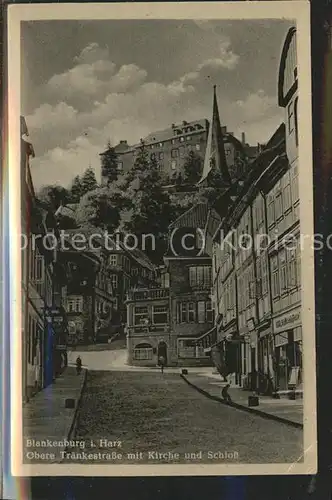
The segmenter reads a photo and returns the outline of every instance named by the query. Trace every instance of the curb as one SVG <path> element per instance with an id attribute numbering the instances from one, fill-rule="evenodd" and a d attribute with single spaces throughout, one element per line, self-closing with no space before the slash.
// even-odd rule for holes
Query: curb
<path id="1" fill-rule="evenodd" d="M 200 388 L 194 384 L 189 381 L 183 374 L 180 374 L 180 377 L 190 386 L 196 390 L 200 393 L 212 400 L 219 402 L 224 405 L 230 407 L 235 408 L 239 410 L 258 415 L 263 418 L 277 421 L 296 428 L 303 429 L 303 424 L 289 420 L 288 419 L 271 414 L 265 412 L 251 407 L 247 407 L 243 405 L 237 403 L 231 402 L 233 403 L 227 403 L 222 399 L 217 396 L 213 396 L 208 392 Z"/>
<path id="2" fill-rule="evenodd" d="M 67 435 L 67 440 L 70 441 L 75 434 L 77 426 L 79 413 L 80 408 L 84 390 L 86 386 L 88 370 L 86 369 L 85 368 L 83 382 L 81 388 L 79 398 L 78 398 L 73 418 L 69 431 Z M 69 449 L 67 448 L 64 450 L 66 451 Z"/>

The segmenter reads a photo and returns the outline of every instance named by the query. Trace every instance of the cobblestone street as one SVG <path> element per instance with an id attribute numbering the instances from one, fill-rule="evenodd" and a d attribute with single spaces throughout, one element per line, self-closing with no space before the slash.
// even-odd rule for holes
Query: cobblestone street
<path id="1" fill-rule="evenodd" d="M 142 463 L 193 462 L 193 457 L 197 456 L 197 461 L 233 463 L 292 463 L 300 459 L 302 452 L 302 432 L 280 423 L 271 421 L 236 410 L 207 399 L 192 389 L 176 374 L 171 373 L 147 372 L 95 371 L 88 373 L 88 379 L 80 413 L 76 438 L 86 442 L 85 452 L 111 452 L 122 453 L 122 463 Z M 105 439 L 113 443 L 113 448 L 105 448 Z M 150 452 L 165 453 L 161 458 Z M 188 457 L 185 453 L 197 454 Z M 91 439 L 95 447 L 91 448 Z"/>

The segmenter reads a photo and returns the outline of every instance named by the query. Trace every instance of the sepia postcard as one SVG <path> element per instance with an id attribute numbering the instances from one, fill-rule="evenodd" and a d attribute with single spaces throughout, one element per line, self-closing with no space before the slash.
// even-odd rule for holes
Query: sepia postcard
<path id="1" fill-rule="evenodd" d="M 314 474 L 316 470 L 316 404 L 314 281 L 314 250 L 323 243 L 313 231 L 310 27 L 310 3 L 302 1 L 282 2 L 57 4 L 14 5 L 8 7 L 9 223 L 12 229 L 10 273 L 13 279 L 11 302 L 11 372 L 12 472 L 20 476 L 146 476 L 286 474 Z"/>

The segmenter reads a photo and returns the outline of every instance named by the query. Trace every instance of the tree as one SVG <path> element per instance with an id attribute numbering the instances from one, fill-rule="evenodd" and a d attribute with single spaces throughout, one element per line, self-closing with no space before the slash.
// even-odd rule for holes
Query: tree
<path id="1" fill-rule="evenodd" d="M 112 183 L 118 179 L 118 170 L 117 155 L 115 151 L 114 147 L 112 147 L 110 141 L 107 143 L 107 148 L 105 152 L 101 154 L 101 159 L 102 175 L 108 179 L 108 183 Z"/>
<path id="2" fill-rule="evenodd" d="M 150 159 L 143 143 L 138 152 L 133 168 L 127 177 L 127 197 L 131 199 L 131 215 L 130 220 L 125 223 L 125 229 L 134 234 L 139 238 L 144 234 L 153 234 L 155 245 L 145 249 L 151 260 L 159 264 L 166 249 L 166 239 L 168 232 L 168 227 L 173 219 L 173 210 L 169 196 L 162 188 L 162 177 L 157 163 L 155 159 Z"/>
<path id="3" fill-rule="evenodd" d="M 72 204 L 73 203 L 78 203 L 83 193 L 82 181 L 79 175 L 77 175 L 73 180 L 70 190 L 70 195 Z"/>
<path id="4" fill-rule="evenodd" d="M 120 219 L 120 210 L 122 195 L 119 190 L 113 190 L 106 186 L 104 187 L 99 187 L 87 193 L 82 197 L 76 212 L 76 217 L 77 225 L 82 228 L 92 228 L 96 227 L 109 232 L 112 233 L 118 228 Z"/>
<path id="5" fill-rule="evenodd" d="M 185 161 L 184 166 L 185 180 L 187 184 L 196 185 L 200 179 L 202 174 L 202 158 L 194 152 L 190 151 Z"/>
<path id="6" fill-rule="evenodd" d="M 95 173 L 91 166 L 84 172 L 84 173 L 82 177 L 82 194 L 85 194 L 96 189 L 98 185 L 96 180 Z"/>
<path id="7" fill-rule="evenodd" d="M 66 205 L 70 200 L 70 195 L 68 190 L 61 186 L 57 185 L 47 185 L 43 186 L 37 195 L 37 198 L 40 202 L 43 207 L 54 212 L 58 209 L 60 205 Z"/>

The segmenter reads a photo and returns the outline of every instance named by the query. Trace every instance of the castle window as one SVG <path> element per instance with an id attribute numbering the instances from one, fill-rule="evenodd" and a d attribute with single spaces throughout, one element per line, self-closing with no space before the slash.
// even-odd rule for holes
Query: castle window
<path id="1" fill-rule="evenodd" d="M 117 165 L 117 170 L 122 171 L 123 169 L 123 162 L 118 162 Z"/>
<path id="2" fill-rule="evenodd" d="M 172 149 L 171 153 L 171 157 L 173 158 L 177 158 L 179 156 L 179 152 L 178 149 Z"/>
<path id="3" fill-rule="evenodd" d="M 181 137 L 180 138 L 180 142 L 184 142 L 184 140 L 185 140 L 183 136 Z"/>
<path id="4" fill-rule="evenodd" d="M 200 149 L 200 144 L 196 144 L 195 147 L 197 151 L 200 151 L 201 147 Z"/>

